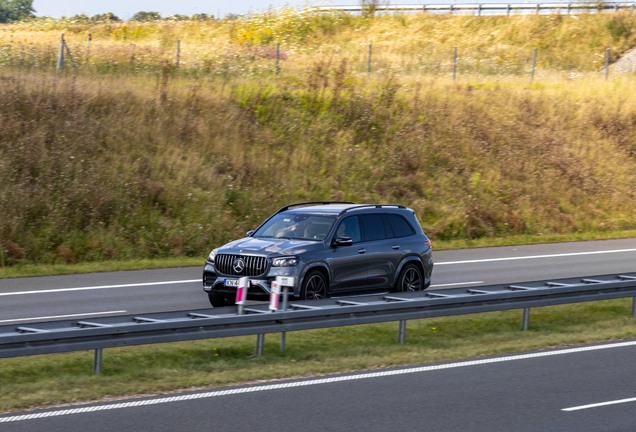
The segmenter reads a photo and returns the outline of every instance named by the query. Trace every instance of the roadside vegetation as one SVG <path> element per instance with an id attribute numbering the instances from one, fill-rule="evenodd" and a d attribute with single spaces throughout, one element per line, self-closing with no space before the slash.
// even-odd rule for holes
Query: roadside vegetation
<path id="1" fill-rule="evenodd" d="M 389 323 L 287 333 L 286 352 L 279 353 L 279 334 L 265 335 L 264 357 L 253 357 L 255 337 L 244 337 L 122 348 L 105 349 L 103 353 L 103 370 L 100 376 L 91 375 L 93 351 L 0 360 L 0 412 L 18 411 L 92 401 L 109 401 L 114 399 L 178 391 L 184 391 L 295 377 L 307 377 L 334 373 L 453 360 L 616 340 L 636 337 L 630 299 L 616 300 L 531 309 L 530 331 L 521 332 L 521 310 L 408 321 L 405 345 L 396 344 L 397 323 Z"/>
<path id="2" fill-rule="evenodd" d="M 636 106 L 632 98 L 636 81 L 631 75 L 613 76 L 607 84 L 597 72 L 606 46 L 616 55 L 634 46 L 636 15 L 628 13 L 571 16 L 455 17 L 427 15 L 361 16 L 304 12 L 287 9 L 232 20 L 127 22 L 37 19 L 0 26 L 0 256 L 0 267 L 34 264 L 61 265 L 166 258 L 203 257 L 213 248 L 252 228 L 279 207 L 290 202 L 332 199 L 360 202 L 399 202 L 415 209 L 426 232 L 441 245 L 509 244 L 511 238 L 533 243 L 549 236 L 610 238 L 636 228 L 635 200 Z M 62 30 L 79 66 L 75 73 L 67 60 L 65 73 L 53 73 Z M 533 46 L 539 46 L 539 69 L 531 85 L 528 75 Z M 459 79 L 452 81 L 452 46 L 460 46 Z M 366 42 L 373 42 L 373 73 L 366 75 Z M 274 73 L 275 42 L 281 42 L 280 75 Z M 176 39 L 181 39 L 181 67 L 175 65 Z M 91 47 L 84 45 L 91 33 Z"/>

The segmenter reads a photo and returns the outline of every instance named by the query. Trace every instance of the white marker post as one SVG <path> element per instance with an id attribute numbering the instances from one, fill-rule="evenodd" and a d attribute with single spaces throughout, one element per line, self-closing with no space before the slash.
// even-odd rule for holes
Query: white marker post
<path id="1" fill-rule="evenodd" d="M 235 302 L 238 306 L 238 315 L 243 315 L 243 307 L 245 303 L 247 297 L 247 293 L 249 284 L 249 280 L 248 277 L 243 277 L 239 279 L 239 285 L 237 288 L 237 290 Z"/>
<path id="2" fill-rule="evenodd" d="M 270 298 L 269 305 L 269 311 L 274 312 L 278 310 L 279 306 L 280 295 L 281 291 L 281 287 L 278 281 L 273 281 L 271 284 Z"/>
<path id="3" fill-rule="evenodd" d="M 283 291 L 283 300 L 282 311 L 286 311 L 288 302 L 289 287 L 293 287 L 294 283 L 294 277 L 284 277 L 278 276 L 272 286 L 275 282 L 279 287 L 282 287 Z M 281 332 L 280 352 L 284 352 L 285 346 L 286 332 Z"/>

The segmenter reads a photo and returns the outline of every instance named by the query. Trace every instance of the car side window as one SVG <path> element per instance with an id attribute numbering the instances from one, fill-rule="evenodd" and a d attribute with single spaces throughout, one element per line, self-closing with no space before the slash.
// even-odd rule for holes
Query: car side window
<path id="1" fill-rule="evenodd" d="M 385 239 L 386 237 L 382 215 L 378 214 L 371 214 L 369 215 L 363 215 L 361 216 L 364 234 L 364 241 L 372 241 Z"/>
<path id="2" fill-rule="evenodd" d="M 345 219 L 341 222 L 336 231 L 335 238 L 350 237 L 355 244 L 361 241 L 361 235 L 360 224 L 358 216 L 353 216 Z"/>
<path id="3" fill-rule="evenodd" d="M 395 237 L 387 217 L 387 215 L 383 215 L 384 228 L 385 230 L 387 239 L 390 239 Z"/>
<path id="4" fill-rule="evenodd" d="M 414 230 L 410 225 L 402 216 L 396 215 L 390 214 L 392 215 L 387 215 L 395 237 L 405 237 L 416 234 Z"/>

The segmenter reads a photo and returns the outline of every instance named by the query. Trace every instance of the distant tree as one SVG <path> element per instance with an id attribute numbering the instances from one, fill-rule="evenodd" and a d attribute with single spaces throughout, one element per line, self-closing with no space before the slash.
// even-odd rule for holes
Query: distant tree
<path id="1" fill-rule="evenodd" d="M 101 22 L 102 21 L 106 21 L 121 22 L 122 20 L 111 12 L 107 12 L 109 13 L 95 15 L 91 17 L 91 21 Z"/>
<path id="2" fill-rule="evenodd" d="M 191 19 L 189 16 L 177 14 L 174 14 L 170 16 L 163 19 L 169 21 L 186 21 Z"/>
<path id="3" fill-rule="evenodd" d="M 140 11 L 135 14 L 131 19 L 131 21 L 156 21 L 161 19 L 162 18 L 159 12 L 150 12 Z"/>
<path id="4" fill-rule="evenodd" d="M 209 15 L 204 13 L 199 13 L 201 14 L 195 14 L 190 17 L 192 20 L 197 21 L 201 21 L 214 20 L 214 16 L 213 15 Z"/>
<path id="5" fill-rule="evenodd" d="M 6 23 L 21 20 L 35 15 L 32 14 L 36 11 L 33 8 L 33 0 L 0 0 L 0 23 Z"/>

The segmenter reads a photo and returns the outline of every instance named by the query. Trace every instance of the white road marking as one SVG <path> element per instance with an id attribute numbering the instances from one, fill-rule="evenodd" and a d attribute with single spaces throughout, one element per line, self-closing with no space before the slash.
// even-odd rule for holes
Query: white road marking
<path id="1" fill-rule="evenodd" d="M 531 256 L 512 257 L 496 258 L 486 259 L 468 260 L 448 262 L 435 262 L 435 266 L 460 264 L 490 262 L 520 260 L 530 259 L 553 258 L 558 257 L 579 256 L 601 254 L 636 252 L 636 249 L 624 249 L 622 250 L 596 251 L 572 253 L 539 255 Z"/>
<path id="2" fill-rule="evenodd" d="M 301 387 L 382 377 L 393 376 L 456 368 L 537 358 L 584 352 L 634 346 L 636 345 L 636 341 L 629 341 L 602 345 L 588 346 L 550 351 L 546 351 L 500 357 L 466 361 L 435 365 L 375 372 L 333 377 L 266 385 L 261 385 L 206 392 L 139 400 L 128 402 L 107 404 L 45 412 L 34 412 L 29 414 L 0 417 L 0 423 L 11 422 L 84 413 L 177 402 L 209 398 L 213 397 Z"/>
<path id="3" fill-rule="evenodd" d="M 61 292 L 104 289 L 121 288 L 142 286 L 163 285 L 172 284 L 193 283 L 195 282 L 202 283 L 202 279 L 197 279 L 193 280 L 170 281 L 162 282 L 155 282 L 141 283 L 129 284 L 113 285 L 99 286 L 87 287 L 67 288 L 44 290 L 22 291 L 18 292 L 0 293 L 0 296 L 25 295 L 30 294 L 43 294 Z"/>
<path id="4" fill-rule="evenodd" d="M 484 281 L 474 281 L 470 282 L 466 282 L 452 283 L 442 284 L 430 285 L 430 288 L 440 287 L 453 286 L 463 285 L 476 284 L 484 283 Z"/>
<path id="5" fill-rule="evenodd" d="M 565 408 L 561 410 L 563 411 L 573 411 L 604 406 L 624 403 L 631 402 L 636 402 L 636 398 L 627 398 L 629 399 L 624 399 L 593 404 L 585 405 L 575 407 Z"/>
<path id="6" fill-rule="evenodd" d="M 111 311 L 88 313 L 72 314 L 53 316 L 46 316 L 27 318 L 0 320 L 0 323 L 13 322 L 28 321 L 48 319 L 67 318 L 86 316 L 104 315 L 107 314 L 124 313 L 128 311 L 124 310 L 119 310 L 117 311 Z"/>

